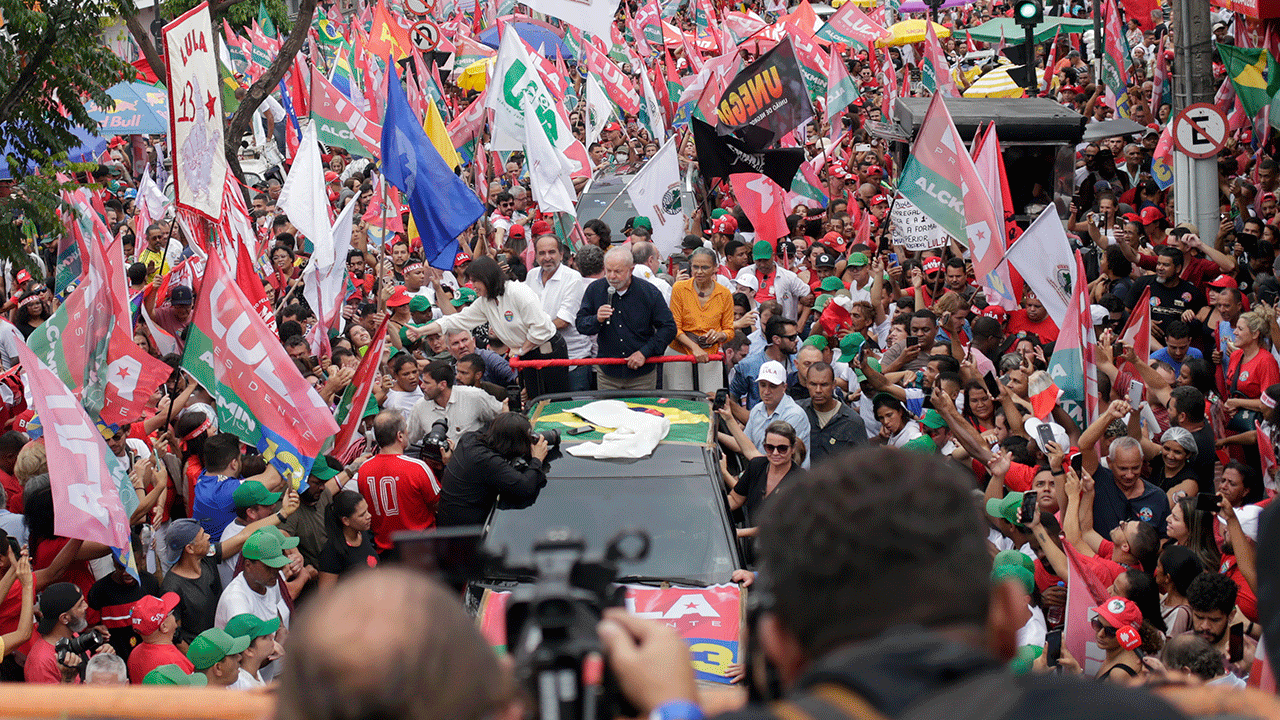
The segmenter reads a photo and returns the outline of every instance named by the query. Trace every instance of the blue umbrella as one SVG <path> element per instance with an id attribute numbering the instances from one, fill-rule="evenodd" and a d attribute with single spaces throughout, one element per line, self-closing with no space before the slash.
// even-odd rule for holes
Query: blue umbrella
<path id="1" fill-rule="evenodd" d="M 561 56 L 567 59 L 573 57 L 568 48 L 564 43 L 561 35 L 551 28 L 543 25 L 525 21 L 526 22 L 505 22 L 507 29 L 514 29 L 520 37 L 536 52 L 540 51 L 545 57 L 554 58 L 558 49 Z M 498 48 L 500 43 L 498 30 L 498 26 L 494 25 L 481 33 L 478 37 L 482 43 L 493 48 Z"/>
<path id="2" fill-rule="evenodd" d="M 90 102 L 88 109 L 91 117 L 100 123 L 100 135 L 163 134 L 168 132 L 168 100 L 166 90 L 162 87 L 139 82 L 124 82 L 109 88 L 106 93 L 115 101 L 111 109 L 101 108 Z"/>
<path id="3" fill-rule="evenodd" d="M 82 127 L 73 126 L 72 131 L 78 140 L 68 153 L 68 162 L 77 163 L 95 162 L 107 150 L 107 141 L 103 138 L 90 132 Z M 12 179 L 7 158 L 13 152 L 12 145 L 6 142 L 0 155 L 5 158 L 0 164 L 0 179 Z M 27 172 L 33 172 L 36 168 L 35 162 L 29 160 L 27 164 Z M 8 128 L 0 128 L 0 137 L 7 137 L 10 132 Z"/>

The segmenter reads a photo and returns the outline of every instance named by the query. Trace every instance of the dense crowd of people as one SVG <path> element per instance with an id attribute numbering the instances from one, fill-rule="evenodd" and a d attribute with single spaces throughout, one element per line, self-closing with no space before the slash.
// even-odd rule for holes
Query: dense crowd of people
<path id="1" fill-rule="evenodd" d="M 891 219 L 899 157 L 866 123 L 883 120 L 884 78 L 922 96 L 921 45 L 889 48 L 885 59 L 833 44 L 858 93 L 843 115 L 822 107 L 795 143 L 819 164 L 821 201 L 793 195 L 784 238 L 759 235 L 727 182 L 698 195 L 678 247 L 656 245 L 653 218 L 635 209 L 618 228 L 594 218 L 571 231 L 536 205 L 525 153 L 503 153 L 504 172 L 477 189 L 487 214 L 463 234 L 451 269 L 433 268 L 418 236 L 387 228 L 385 186 L 376 161 L 324 147 L 326 194 L 334 212 L 357 202 L 340 320 L 324 328 L 304 292 L 311 244 L 277 205 L 290 163 L 273 167 L 246 193 L 262 257 L 253 259 L 279 342 L 321 399 L 338 414 L 370 352 L 379 368 L 368 400 L 353 442 L 318 456 L 299 487 L 220 424 L 216 397 L 185 371 L 182 352 L 202 290 L 179 270 L 207 251 L 172 214 L 142 227 L 137 196 L 144 188 L 122 145 L 111 147 L 93 178 L 104 221 L 125 251 L 134 342 L 173 370 L 138 419 L 99 426 L 110 450 L 126 465 L 139 506 L 130 517 L 136 569 L 105 545 L 58 535 L 46 430 L 24 403 L 16 375 L 0 376 L 8 424 L 0 438 L 0 678 L 10 681 L 280 687 L 281 717 L 353 717 L 336 693 L 414 716 L 413 702 L 374 695 L 377 681 L 448 667 L 423 681 L 450 717 L 487 717 L 522 700 L 509 682 L 473 683 L 507 673 L 447 593 L 387 565 L 394 532 L 482 524 L 498 501 L 532 500 L 547 481 L 548 445 L 522 412 L 540 395 L 598 390 L 705 393 L 710 404 L 727 506 L 759 552 L 762 572 L 732 575 L 769 597 L 764 621 L 751 627 L 799 711 L 813 701 L 869 703 L 875 715 L 900 716 L 925 696 L 954 709 L 979 696 L 1019 693 L 995 718 L 1053 697 L 1083 715 L 1178 717 L 1173 707 L 1111 686 L 1151 683 L 1241 687 L 1263 681 L 1259 538 L 1274 490 L 1275 443 L 1280 440 L 1280 229 L 1275 141 L 1236 129 L 1219 157 L 1221 225 L 1172 224 L 1173 199 L 1153 178 L 1153 156 L 1171 108 L 1163 82 L 1174 66 L 1170 26 L 1159 9 L 1130 23 L 1127 108 L 1143 130 L 1077 145 L 1073 197 L 1055 199 L 1086 269 L 1099 398 L 1095 412 L 1060 399 L 1048 370 L 1062 328 L 1014 271 L 1017 310 L 989 303 L 964 237 L 920 253 L 907 250 Z M 624 690 L 640 709 L 668 720 L 701 718 L 684 645 L 662 627 L 610 610 L 599 632 Z M 3 267 L 9 318 L 23 339 L 46 323 L 67 294 L 56 246 L 33 229 L 27 260 Z M 1094 73 L 1089 32 L 1041 45 L 1042 94 L 1100 123 L 1115 113 Z M 663 142 L 637 115 L 619 115 L 598 132 L 580 106 L 566 114 L 597 171 L 653 159 Z M 1105 590 L 1091 608 L 1092 639 L 1104 658 L 1074 657 L 1061 643 L 1071 582 Z M 940 45 L 948 62 L 961 67 L 966 28 L 1009 13 L 1010 8 L 982 0 L 938 15 L 953 32 Z M 256 114 L 252 151 L 286 156 L 283 109 L 273 100 Z M 685 40 L 664 50 L 680 78 L 695 78 L 705 59 Z M 1048 674 L 1082 674 L 1106 683 L 1073 693 Z M 446 79 L 443 103 L 458 112 L 476 96 Z M 678 127 L 681 169 L 699 166 L 689 130 Z M 669 21 L 696 38 L 699 13 L 692 2 Z M 1233 44 L 1234 16 L 1222 10 L 1213 43 Z M 165 138 L 152 138 L 147 166 L 165 167 Z M 369 667 L 355 668 L 342 644 L 368 648 Z M 587 96 L 585 71 L 566 74 L 577 98 Z M 620 33 L 640 7 L 628 0 L 618 13 Z M 772 21 L 787 8 L 742 7 Z M 638 88 L 646 66 L 622 64 Z M 1088 9 L 1067 4 L 1061 14 L 1088 18 Z M 18 359 L 0 340 L 4 371 Z"/>

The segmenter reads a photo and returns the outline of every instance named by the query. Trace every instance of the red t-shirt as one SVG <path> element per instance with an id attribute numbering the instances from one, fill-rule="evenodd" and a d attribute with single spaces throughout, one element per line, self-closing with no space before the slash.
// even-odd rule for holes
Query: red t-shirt
<path id="1" fill-rule="evenodd" d="M 1035 566 L 1034 575 L 1037 588 L 1042 592 L 1047 589 L 1057 585 L 1062 579 L 1048 571 L 1040 559 L 1036 559 L 1034 564 Z"/>
<path id="2" fill-rule="evenodd" d="M 1037 322 L 1029 321 L 1025 308 L 1008 312 L 1007 331 L 1010 335 L 1022 332 L 1030 332 L 1035 334 L 1043 345 L 1055 342 L 1059 334 L 1059 330 L 1053 321 L 1047 317 Z"/>
<path id="3" fill-rule="evenodd" d="M 3 487 L 7 495 L 6 509 L 10 512 L 17 514 L 22 514 L 24 507 L 23 487 L 16 477 L 0 469 L 0 483 Z"/>
<path id="4" fill-rule="evenodd" d="M 87 561 L 73 559 L 67 566 L 59 582 L 71 582 L 78 586 L 86 597 L 95 580 Z M 41 570 L 49 567 L 57 555 L 70 540 L 66 538 L 53 538 L 43 540 L 39 542 L 33 564 L 33 570 Z M 96 623 L 96 612 L 89 610 L 91 625 Z"/>
<path id="5" fill-rule="evenodd" d="M 432 472 L 422 461 L 401 455 L 378 454 L 362 465 L 359 474 L 359 488 L 368 503 L 372 518 L 372 530 L 376 546 L 380 552 L 392 549 L 391 534 L 402 530 L 423 530 L 435 527 L 435 514 L 439 499 L 440 487 Z"/>
<path id="6" fill-rule="evenodd" d="M 187 674 L 194 673 L 194 665 L 178 648 L 171 643 L 165 644 L 156 644 L 143 642 L 134 647 L 129 656 L 127 665 L 129 678 L 132 684 L 141 684 L 146 674 L 157 667 L 168 664 L 178 664 Z"/>
<path id="7" fill-rule="evenodd" d="M 57 684 L 62 682 L 60 667 L 56 659 L 55 647 L 41 636 L 36 634 L 31 643 L 24 669 L 26 683 Z M 72 683 L 77 684 L 81 682 L 78 676 L 73 678 Z"/>
<path id="8" fill-rule="evenodd" d="M 1127 572 L 1129 568 L 1111 559 L 1115 544 L 1105 538 L 1100 544 L 1096 556 L 1090 557 L 1081 555 L 1079 559 L 1084 568 L 1093 574 L 1097 581 L 1104 586 L 1111 586 L 1117 577 Z"/>
<path id="9" fill-rule="evenodd" d="M 1238 350 L 1233 353 L 1226 377 L 1226 389 L 1231 396 L 1257 399 L 1267 387 L 1280 381 L 1280 367 L 1275 358 L 1269 351 L 1262 349 L 1241 366 L 1244 351 Z M 1233 381 L 1239 372 L 1239 378 L 1235 385 L 1235 392 L 1232 393 Z"/>
<path id="10" fill-rule="evenodd" d="M 1238 585 L 1238 591 L 1236 604 L 1242 614 L 1252 622 L 1258 622 L 1257 599 L 1253 591 L 1249 586 L 1238 566 L 1234 555 L 1224 555 L 1220 568 L 1220 572 L 1233 580 Z"/>
<path id="11" fill-rule="evenodd" d="M 1009 490 L 1015 492 L 1027 492 L 1031 490 L 1034 477 L 1038 472 L 1037 466 L 1030 466 L 1015 462 L 1011 462 L 1009 471 L 1006 475 L 1004 483 Z"/>

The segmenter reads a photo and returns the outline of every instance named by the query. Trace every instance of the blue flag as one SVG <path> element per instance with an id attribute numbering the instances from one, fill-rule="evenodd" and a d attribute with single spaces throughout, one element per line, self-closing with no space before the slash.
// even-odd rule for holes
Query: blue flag
<path id="1" fill-rule="evenodd" d="M 388 63 L 388 95 L 381 139 L 381 152 L 386 180 L 403 192 L 420 236 L 425 256 L 431 266 L 444 270 L 452 269 L 458 250 L 457 237 L 484 214 L 484 206 L 472 190 L 447 165 L 410 109 L 406 95 L 399 81 L 394 61 Z"/>

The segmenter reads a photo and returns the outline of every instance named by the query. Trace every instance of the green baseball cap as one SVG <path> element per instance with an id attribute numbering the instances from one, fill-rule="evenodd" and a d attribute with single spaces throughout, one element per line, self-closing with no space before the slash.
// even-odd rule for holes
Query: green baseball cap
<path id="1" fill-rule="evenodd" d="M 848 259 L 847 266 L 852 267 L 861 267 L 869 265 L 870 263 L 869 259 L 865 253 L 861 252 L 854 252 L 849 254 Z"/>
<path id="2" fill-rule="evenodd" d="M 207 669 L 229 656 L 244 652 L 252 642 L 250 637 L 234 637 L 222 629 L 212 628 L 201 633 L 190 643 L 187 653 L 187 657 L 193 664 L 196 670 L 202 671 Z"/>
<path id="3" fill-rule="evenodd" d="M 455 307 L 461 307 L 477 299 L 478 295 L 474 289 L 466 287 L 461 287 L 456 296 L 451 300 L 451 304 Z"/>
<path id="4" fill-rule="evenodd" d="M 989 516 L 1003 519 L 1014 524 L 1018 524 L 1018 513 L 1024 497 L 1024 492 L 1010 492 L 1002 498 L 994 498 L 987 500 L 986 511 Z"/>
<path id="5" fill-rule="evenodd" d="M 431 310 L 431 303 L 429 299 L 422 295 L 415 295 L 410 301 L 409 306 L 410 312 L 425 312 Z"/>
<path id="6" fill-rule="evenodd" d="M 1016 650 L 1014 658 L 1009 661 L 1008 666 L 1011 673 L 1015 675 L 1024 675 L 1031 672 L 1035 661 L 1043 652 L 1043 648 L 1039 646 L 1029 645 L 1025 645 L 1020 647 Z"/>
<path id="7" fill-rule="evenodd" d="M 646 216 L 636 216 L 632 221 L 632 228 L 645 228 L 651 230 L 653 229 L 651 220 Z"/>
<path id="8" fill-rule="evenodd" d="M 291 561 L 282 553 L 285 548 L 283 536 L 270 533 L 264 529 L 256 531 L 243 546 L 241 553 L 245 559 L 257 560 L 273 568 L 280 568 L 285 566 Z"/>
<path id="9" fill-rule="evenodd" d="M 809 346 L 816 347 L 821 350 L 826 350 L 828 346 L 828 339 L 824 336 L 815 334 L 806 339 L 802 346 Z"/>
<path id="10" fill-rule="evenodd" d="M 253 480 L 245 480 L 237 487 L 233 494 L 233 500 L 236 507 L 240 509 L 263 505 L 272 505 L 280 500 L 282 493 L 268 491 L 263 483 Z"/>
<path id="11" fill-rule="evenodd" d="M 1024 568 L 1030 572 L 1034 572 L 1034 561 L 1024 553 L 1013 549 L 1002 551 L 996 555 L 993 561 L 993 567 L 1004 565 L 1016 565 Z"/>
<path id="12" fill-rule="evenodd" d="M 273 634 L 281 627 L 281 621 L 279 617 L 269 620 L 265 620 L 250 613 L 244 613 L 231 618 L 226 624 L 225 629 L 226 633 L 234 637 L 247 637 L 251 641 L 257 638 Z"/>
<path id="13" fill-rule="evenodd" d="M 846 288 L 840 278 L 833 276 L 829 276 L 821 281 L 819 288 L 825 292 L 835 292 Z"/>
<path id="14" fill-rule="evenodd" d="M 841 354 L 838 360 L 839 362 L 848 363 L 854 359 L 865 343 L 865 338 L 861 333 L 853 332 L 845 335 L 840 341 Z"/>
<path id="15" fill-rule="evenodd" d="M 729 214 L 729 210 L 726 208 L 717 208 L 711 211 L 711 219 L 717 219 L 725 215 Z"/>
<path id="16" fill-rule="evenodd" d="M 277 525 L 270 525 L 261 529 L 261 531 L 274 536 L 279 540 L 282 548 L 286 550 L 296 548 L 300 543 L 300 538 L 287 536 L 283 533 Z"/>
<path id="17" fill-rule="evenodd" d="M 1029 595 L 1035 587 L 1034 574 L 1020 565 L 1007 564 L 993 567 L 990 577 L 993 584 L 1012 579 L 1018 581 Z"/>
<path id="18" fill-rule="evenodd" d="M 946 421 L 937 410 L 931 408 L 926 411 L 921 419 L 921 423 L 926 427 L 932 430 L 940 429 L 948 426 Z"/>
<path id="19" fill-rule="evenodd" d="M 774 257 L 774 251 L 773 247 L 769 242 L 761 240 L 756 242 L 753 246 L 753 250 L 752 254 L 753 260 L 770 259 Z"/>
<path id="20" fill-rule="evenodd" d="M 338 475 L 341 471 L 333 468 L 327 461 L 325 456 L 321 454 L 314 459 L 311 469 L 310 474 L 321 480 L 327 481 Z"/>
<path id="21" fill-rule="evenodd" d="M 937 452 L 937 447 L 933 440 L 927 435 L 921 435 L 907 442 L 902 449 L 932 454 Z"/>
<path id="22" fill-rule="evenodd" d="M 157 667 L 147 673 L 140 683 L 146 685 L 200 686 L 207 686 L 208 680 L 207 676 L 203 674 L 188 674 L 179 666 L 175 664 L 165 664 Z"/>

